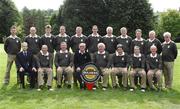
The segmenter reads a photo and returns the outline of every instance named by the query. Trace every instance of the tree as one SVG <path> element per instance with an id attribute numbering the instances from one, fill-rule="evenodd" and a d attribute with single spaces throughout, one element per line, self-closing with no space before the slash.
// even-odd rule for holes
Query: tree
<path id="1" fill-rule="evenodd" d="M 2 42 L 2 38 L 9 35 L 10 33 L 9 29 L 10 29 L 11 26 L 16 24 L 18 26 L 21 22 L 21 18 L 19 13 L 14 3 L 10 0 L 1 0 L 0 3 L 0 22 L 1 20 L 0 25 L 0 42 Z"/>
<path id="2" fill-rule="evenodd" d="M 91 26 L 94 25 L 98 25 L 100 34 L 103 35 L 107 32 L 105 30 L 107 26 L 112 26 L 114 29 L 114 33 L 115 35 L 119 35 L 119 29 L 124 26 L 128 28 L 129 32 L 129 35 L 134 35 L 134 33 L 137 28 L 141 28 L 144 32 L 143 33 L 147 35 L 148 31 L 153 29 L 153 22 L 154 20 L 153 11 L 150 6 L 150 5 L 147 0 L 65 0 L 64 4 L 63 4 L 59 10 L 59 13 L 57 19 L 57 23 L 59 18 L 61 18 L 61 22 L 63 22 L 58 25 L 64 24 L 67 28 L 67 32 L 72 35 L 73 33 L 74 35 L 75 27 L 79 25 L 83 27 L 84 32 L 86 35 L 91 33 Z"/>
<path id="3" fill-rule="evenodd" d="M 172 34 L 172 38 L 175 39 L 179 34 L 180 36 L 180 30 L 179 32 L 180 26 L 180 12 L 176 10 L 169 10 L 166 12 L 164 12 L 160 14 L 160 20 L 158 24 L 158 30 L 157 28 L 159 36 L 162 36 L 163 32 L 166 32 L 167 31 L 171 33 Z"/>

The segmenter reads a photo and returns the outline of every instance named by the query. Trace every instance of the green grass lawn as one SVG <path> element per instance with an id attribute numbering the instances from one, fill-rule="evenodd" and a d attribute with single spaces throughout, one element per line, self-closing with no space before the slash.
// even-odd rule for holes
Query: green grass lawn
<path id="1" fill-rule="evenodd" d="M 107 91 L 103 91 L 99 89 L 96 91 L 81 91 L 78 89 L 71 89 L 71 90 L 64 88 L 59 90 L 55 89 L 55 91 L 51 92 L 44 90 L 40 92 L 38 92 L 35 90 L 31 90 L 27 89 L 23 90 L 18 89 L 17 85 L 16 84 L 16 70 L 14 65 L 11 72 L 11 78 L 10 85 L 6 87 L 2 87 L 2 84 L 5 70 L 6 62 L 6 54 L 5 54 L 3 49 L 3 45 L 1 43 L 0 48 L 0 74 L 1 72 L 0 79 L 0 109 L 180 109 L 180 57 L 179 55 L 175 63 L 173 90 L 169 91 L 157 92 L 152 92 L 148 91 L 145 93 L 141 93 L 140 91 L 132 92 L 127 91 L 123 91 L 120 89 L 108 89 Z M 180 44 L 178 44 L 178 48 L 180 48 Z M 55 82 L 54 85 L 55 87 Z"/>

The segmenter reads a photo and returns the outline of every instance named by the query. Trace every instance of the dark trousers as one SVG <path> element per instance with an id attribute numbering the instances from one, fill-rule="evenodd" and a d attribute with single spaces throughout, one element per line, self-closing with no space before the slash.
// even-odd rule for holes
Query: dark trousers
<path id="1" fill-rule="evenodd" d="M 24 69 L 26 70 L 22 72 L 18 71 L 19 77 L 20 79 L 20 83 L 24 89 L 25 87 L 25 83 L 24 78 L 26 73 L 27 73 L 30 79 L 30 88 L 34 88 L 35 87 L 36 79 L 36 74 L 37 76 L 36 72 L 33 71 L 28 69 Z"/>
<path id="2" fill-rule="evenodd" d="M 75 76 L 79 83 L 80 87 L 80 89 L 85 89 L 85 87 L 86 89 L 85 84 L 82 80 L 81 75 L 81 71 L 79 72 L 75 72 Z"/>

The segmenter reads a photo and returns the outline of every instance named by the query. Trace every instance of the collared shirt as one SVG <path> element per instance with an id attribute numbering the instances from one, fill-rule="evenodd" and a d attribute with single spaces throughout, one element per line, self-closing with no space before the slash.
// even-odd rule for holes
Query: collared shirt
<path id="1" fill-rule="evenodd" d="M 128 35 L 125 36 L 125 37 L 121 35 L 120 37 L 123 39 L 127 39 L 128 37 Z"/>
<path id="2" fill-rule="evenodd" d="M 143 38 L 138 39 L 138 38 L 133 39 L 136 41 L 143 41 Z"/>
<path id="3" fill-rule="evenodd" d="M 126 54 L 124 52 L 120 55 L 116 50 L 116 56 L 124 56 Z"/>
<path id="4" fill-rule="evenodd" d="M 98 37 L 101 36 L 97 33 L 95 36 L 92 32 L 92 36 L 94 37 Z"/>
<path id="5" fill-rule="evenodd" d="M 167 42 L 165 41 L 164 40 L 163 44 L 168 44 L 172 41 L 171 40 Z"/>
<path id="6" fill-rule="evenodd" d="M 157 57 L 157 53 L 153 56 L 152 52 L 150 55 L 150 57 L 155 58 Z"/>
<path id="7" fill-rule="evenodd" d="M 48 51 L 45 55 L 41 49 L 40 53 L 44 56 L 49 56 L 49 52 Z"/>
<path id="8" fill-rule="evenodd" d="M 79 49 L 79 53 L 84 54 L 85 52 L 86 51 L 81 52 Z"/>
<path id="9" fill-rule="evenodd" d="M 57 36 L 62 37 L 67 37 L 68 36 L 65 32 L 64 35 L 60 34 Z"/>
<path id="10" fill-rule="evenodd" d="M 134 52 L 134 57 L 141 57 L 141 53 L 140 52 L 137 56 Z"/>
<path id="11" fill-rule="evenodd" d="M 82 37 L 85 35 L 82 34 L 79 36 L 76 34 L 75 33 L 75 37 Z"/>
<path id="12" fill-rule="evenodd" d="M 156 38 L 150 39 L 149 37 L 148 41 L 151 42 L 153 42 L 155 39 Z"/>
<path id="13" fill-rule="evenodd" d="M 102 53 L 98 51 L 98 54 L 105 54 L 105 51 L 102 52 Z"/>
<path id="14" fill-rule="evenodd" d="M 108 36 L 106 33 L 105 37 L 114 37 L 114 35 Z"/>
<path id="15" fill-rule="evenodd" d="M 31 34 L 28 36 L 33 38 L 36 37 L 34 38 L 38 37 L 36 33 L 33 37 Z"/>
<path id="16" fill-rule="evenodd" d="M 60 53 L 68 53 L 68 50 L 63 51 L 61 50 L 60 49 Z"/>
<path id="17" fill-rule="evenodd" d="M 49 35 L 45 34 L 45 37 L 49 37 L 49 39 L 52 35 L 51 34 Z"/>
<path id="18" fill-rule="evenodd" d="M 9 37 L 14 39 L 18 37 L 16 35 L 14 36 L 10 35 Z"/>

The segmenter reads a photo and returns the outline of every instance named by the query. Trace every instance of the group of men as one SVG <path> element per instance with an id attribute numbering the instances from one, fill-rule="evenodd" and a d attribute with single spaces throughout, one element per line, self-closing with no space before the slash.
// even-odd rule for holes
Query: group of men
<path id="1" fill-rule="evenodd" d="M 43 90 L 45 83 L 49 91 L 54 89 L 52 88 L 53 74 L 53 65 L 55 65 L 55 72 L 57 88 L 61 88 L 63 83 L 67 85 L 67 88 L 71 88 L 73 82 L 75 87 L 79 84 L 80 89 L 85 89 L 86 87 L 84 83 L 81 78 L 81 73 L 83 65 L 89 62 L 93 62 L 100 68 L 101 72 L 101 79 L 95 83 L 94 89 L 101 87 L 104 91 L 110 86 L 109 77 L 111 77 L 112 85 L 113 88 L 117 88 L 120 86 L 127 90 L 129 87 L 131 92 L 137 89 L 137 85 L 140 85 L 140 89 L 143 93 L 147 89 L 147 85 L 151 90 L 162 90 L 162 73 L 164 76 L 165 84 L 165 88 L 171 89 L 173 80 L 173 71 L 174 61 L 177 56 L 177 48 L 175 43 L 171 39 L 171 33 L 167 32 L 163 34 L 164 38 L 164 42 L 162 44 L 156 37 L 155 31 L 149 31 L 149 38 L 146 40 L 142 38 L 142 30 L 138 28 L 135 32 L 135 39 L 133 39 L 127 35 L 127 30 L 124 26 L 120 30 L 120 36 L 116 37 L 113 33 L 113 27 L 107 27 L 106 30 L 107 34 L 104 36 L 100 36 L 98 33 L 98 28 L 95 24 L 92 28 L 92 33 L 88 37 L 83 35 L 81 26 L 76 27 L 76 34 L 71 37 L 66 34 L 66 30 L 65 26 L 60 26 L 59 35 L 55 36 L 51 34 L 51 26 L 46 24 L 45 29 L 45 34 L 41 37 L 36 34 L 36 28 L 31 26 L 30 30 L 30 34 L 23 38 L 23 42 L 17 35 L 16 37 L 17 30 L 15 26 L 12 26 L 10 30 L 11 35 L 5 39 L 4 48 L 7 54 L 7 66 L 4 80 L 4 84 L 9 84 L 11 66 L 15 60 L 17 68 L 17 72 L 20 82 L 20 87 L 25 88 L 24 76 L 27 74 L 30 80 L 30 88 L 35 88 L 37 82 L 38 87 L 38 91 Z"/>

